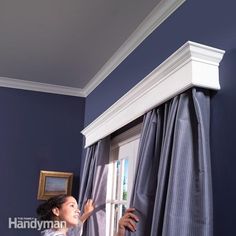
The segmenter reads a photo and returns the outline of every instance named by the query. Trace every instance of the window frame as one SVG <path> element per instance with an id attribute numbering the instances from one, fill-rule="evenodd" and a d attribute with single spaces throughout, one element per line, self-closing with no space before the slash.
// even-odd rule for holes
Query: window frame
<path id="1" fill-rule="evenodd" d="M 142 122 L 126 131 L 115 137 L 111 141 L 110 158 L 108 166 L 107 196 L 106 207 L 106 236 L 110 236 L 114 235 L 115 213 L 114 205 L 116 204 L 129 206 L 131 194 L 128 194 L 128 200 L 121 200 L 123 194 L 122 190 L 118 193 L 118 198 L 115 197 L 115 193 L 117 181 L 117 177 L 116 173 L 117 169 L 115 165 L 117 160 L 119 160 L 121 166 L 120 173 L 120 177 L 118 180 L 118 186 L 121 186 L 120 180 L 123 178 L 122 176 L 124 169 L 123 163 L 125 158 L 123 158 L 126 151 L 126 149 L 120 159 L 119 152 L 122 147 L 130 148 L 132 149 L 127 150 L 129 158 L 128 159 L 129 163 L 128 170 L 128 187 L 127 192 L 130 193 L 132 192 L 133 184 L 135 173 L 137 157 L 139 143 L 141 132 Z M 118 217 L 117 221 L 121 217 L 122 213 L 122 209 L 120 206 L 117 213 Z"/>

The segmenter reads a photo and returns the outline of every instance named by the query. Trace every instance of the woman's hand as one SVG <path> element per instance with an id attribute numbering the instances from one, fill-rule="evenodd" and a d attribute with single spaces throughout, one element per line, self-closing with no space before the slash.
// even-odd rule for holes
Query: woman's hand
<path id="1" fill-rule="evenodd" d="M 85 222 L 90 216 L 94 210 L 94 204 L 92 199 L 88 199 L 84 206 L 83 210 L 83 214 L 80 216 L 80 220 L 83 222 Z"/>
<path id="2" fill-rule="evenodd" d="M 93 201 L 92 199 L 88 199 L 85 205 L 84 206 L 84 211 L 82 211 L 86 214 L 90 214 L 91 215 L 94 210 L 94 206 Z"/>
<path id="3" fill-rule="evenodd" d="M 140 221 L 139 220 L 137 216 L 133 213 L 136 210 L 133 208 L 128 208 L 125 213 L 121 219 L 119 221 L 118 227 L 118 231 L 117 236 L 124 236 L 125 234 L 125 230 L 127 229 L 133 232 L 136 231 L 136 222 Z"/>

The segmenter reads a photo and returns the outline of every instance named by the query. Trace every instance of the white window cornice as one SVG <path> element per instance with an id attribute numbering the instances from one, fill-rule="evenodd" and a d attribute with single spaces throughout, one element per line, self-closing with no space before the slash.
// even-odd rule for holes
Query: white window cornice
<path id="1" fill-rule="evenodd" d="M 219 64 L 223 57 L 225 51 L 188 41 L 160 65 L 129 91 L 94 121 L 81 131 L 86 139 L 85 147 L 89 146 L 102 138 L 103 138 L 139 117 L 146 113 L 146 112 L 179 94 L 189 88 L 194 87 L 200 87 L 217 90 L 220 89 L 219 78 Z"/>

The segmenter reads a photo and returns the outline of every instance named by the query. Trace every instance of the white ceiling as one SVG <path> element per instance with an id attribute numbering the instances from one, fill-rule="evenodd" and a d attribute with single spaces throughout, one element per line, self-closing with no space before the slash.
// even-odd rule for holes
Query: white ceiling
<path id="1" fill-rule="evenodd" d="M 171 13 L 185 0 L 138 0 L 32 0 L 0 0 L 0 86 L 22 88 L 33 90 L 46 91 L 53 92 L 82 96 L 86 96 L 149 34 Z"/>

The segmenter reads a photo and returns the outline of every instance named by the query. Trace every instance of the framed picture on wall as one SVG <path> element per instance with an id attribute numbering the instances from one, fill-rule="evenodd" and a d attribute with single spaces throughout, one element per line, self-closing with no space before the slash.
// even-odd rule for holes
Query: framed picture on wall
<path id="1" fill-rule="evenodd" d="M 37 199 L 40 200 L 45 200 L 49 199 L 49 198 L 60 194 L 64 194 L 71 195 L 72 188 L 73 174 L 74 173 L 67 172 L 63 172 L 49 171 L 41 170 L 40 173 L 38 191 Z"/>

